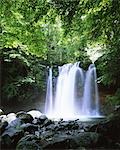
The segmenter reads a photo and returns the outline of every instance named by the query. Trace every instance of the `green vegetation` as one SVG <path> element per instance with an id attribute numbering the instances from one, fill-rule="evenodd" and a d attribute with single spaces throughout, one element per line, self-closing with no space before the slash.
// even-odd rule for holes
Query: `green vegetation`
<path id="1" fill-rule="evenodd" d="M 81 61 L 83 67 L 87 68 L 88 64 L 91 63 L 87 54 L 90 49 L 90 53 L 91 57 L 95 60 L 94 55 L 97 53 L 103 55 L 95 62 L 98 70 L 99 78 L 99 82 L 106 86 L 113 87 L 118 90 L 120 83 L 120 16 L 120 0 L 33 0 L 2 0 L 1 4 L 1 22 L 0 26 L 1 42 L 0 48 L 1 52 L 2 72 L 2 87 L 3 99 L 20 99 L 18 97 L 22 96 L 21 100 L 22 99 L 30 97 L 29 93 L 29 89 L 36 87 L 44 91 L 45 89 L 46 71 L 45 66 L 56 65 L 61 65 L 65 63 L 73 62 L 77 61 Z M 28 97 L 26 96 L 28 92 Z"/>
<path id="2" fill-rule="evenodd" d="M 36 87 L 40 89 L 39 90 L 40 93 L 45 90 L 45 82 L 46 78 L 45 74 L 46 74 L 45 64 L 41 64 L 42 60 L 38 59 L 38 58 L 33 56 L 29 53 L 24 51 L 19 47 L 17 48 L 6 48 L 2 49 L 2 53 L 3 52 L 1 56 L 2 60 L 1 59 L 2 73 L 2 99 L 8 101 L 18 100 L 19 101 L 30 99 L 30 98 L 35 90 Z"/>

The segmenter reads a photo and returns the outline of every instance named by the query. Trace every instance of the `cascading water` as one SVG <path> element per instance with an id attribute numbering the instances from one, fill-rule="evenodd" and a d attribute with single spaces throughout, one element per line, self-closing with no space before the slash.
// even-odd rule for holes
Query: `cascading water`
<path id="1" fill-rule="evenodd" d="M 82 107 L 82 115 L 89 116 L 94 116 L 99 115 L 99 100 L 98 89 L 97 82 L 96 69 L 94 64 L 91 64 L 89 67 L 87 72 L 86 73 L 86 78 L 84 86 L 83 102 Z"/>
<path id="2" fill-rule="evenodd" d="M 93 64 L 90 65 L 88 70 L 86 73 L 81 67 L 80 69 L 79 64 L 78 62 L 74 64 L 66 64 L 61 67 L 59 67 L 59 75 L 57 79 L 56 89 L 54 95 L 55 95 L 53 98 L 52 75 L 52 71 L 51 67 L 49 70 L 49 74 L 47 88 L 46 100 L 45 107 L 45 113 L 48 117 L 53 118 L 75 118 L 86 117 L 99 116 L 99 97 L 97 83 L 97 78 L 95 65 Z"/>
<path id="3" fill-rule="evenodd" d="M 49 74 L 47 84 L 47 91 L 46 96 L 45 109 L 45 114 L 52 114 L 53 108 L 53 91 L 52 78 L 52 68 L 49 69 Z"/>

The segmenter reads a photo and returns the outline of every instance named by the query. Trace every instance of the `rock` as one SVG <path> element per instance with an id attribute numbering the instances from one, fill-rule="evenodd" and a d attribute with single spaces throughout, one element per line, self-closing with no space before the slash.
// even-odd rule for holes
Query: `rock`
<path id="1" fill-rule="evenodd" d="M 119 113 L 120 115 L 120 105 L 116 105 L 118 106 L 115 106 L 114 113 L 118 113 L 117 114 Z"/>
<path id="2" fill-rule="evenodd" d="M 45 115 L 41 115 L 39 118 L 39 120 L 41 123 L 41 124 L 47 119 L 48 119 Z"/>
<path id="3" fill-rule="evenodd" d="M 24 123 L 32 123 L 33 119 L 33 117 L 29 114 L 21 112 L 23 113 L 20 113 L 19 111 L 19 115 L 17 112 L 17 118 L 21 119 Z"/>
<path id="4" fill-rule="evenodd" d="M 26 115 L 28 113 L 24 111 L 21 111 L 16 113 L 16 117 L 19 118 L 19 116 L 24 115 Z"/>
<path id="5" fill-rule="evenodd" d="M 6 135 L 0 137 L 0 146 L 2 150 L 4 150 L 9 149 L 7 150 L 12 149 L 13 149 L 12 139 L 11 139 L 9 135 L 6 134 Z"/>
<path id="6" fill-rule="evenodd" d="M 59 131 L 64 130 L 62 131 L 67 130 L 78 130 L 79 128 L 79 124 L 75 121 L 61 121 L 63 122 L 58 122 L 58 127 L 56 127 L 56 130 Z"/>
<path id="7" fill-rule="evenodd" d="M 3 140 L 6 139 L 6 136 L 9 140 L 10 138 L 9 142 L 11 139 L 11 141 L 12 147 L 13 148 L 15 148 L 18 141 L 22 138 L 24 134 L 23 130 L 11 127 L 9 127 L 9 128 L 5 130 L 1 137 L 3 144 L 3 146 L 6 146 L 4 144 L 7 143 Z M 8 144 L 7 145 L 10 146 L 11 146 L 11 145 L 8 145 L 10 144 L 11 143 Z"/>
<path id="8" fill-rule="evenodd" d="M 46 120 L 48 120 L 48 118 L 44 115 L 42 115 L 38 118 L 36 119 L 38 120 L 34 119 L 33 123 L 40 125 L 43 125 Z"/>
<path id="9" fill-rule="evenodd" d="M 81 133 L 74 135 L 74 139 L 78 146 L 87 148 L 91 148 L 104 147 L 102 146 L 108 147 L 109 145 L 109 141 L 104 137 L 100 134 L 93 132 L 84 132 L 82 133 Z"/>
<path id="10" fill-rule="evenodd" d="M 52 124 L 51 124 L 45 128 L 46 130 L 53 131 L 57 130 L 59 128 L 58 125 Z"/>
<path id="11" fill-rule="evenodd" d="M 46 143 L 43 144 L 43 149 L 52 149 L 50 150 L 55 149 L 76 149 L 78 146 L 74 139 L 73 138 L 68 136 L 69 137 L 65 136 L 62 136 L 58 135 L 57 137 L 52 137 L 48 139 L 47 139 Z"/>
<path id="12" fill-rule="evenodd" d="M 5 115 L 1 115 L 0 118 L 0 122 L 4 122 L 7 121 L 7 116 Z"/>
<path id="13" fill-rule="evenodd" d="M 9 124 L 14 120 L 16 119 L 16 114 L 14 113 L 9 113 L 7 116 L 6 120 Z"/>
<path id="14" fill-rule="evenodd" d="M 118 114 L 112 114 L 110 115 L 104 120 L 103 121 L 92 126 L 88 129 L 88 133 L 89 131 L 91 132 L 95 132 L 100 133 L 112 140 L 115 141 L 120 141 L 120 133 L 119 135 L 120 127 L 120 115 Z"/>
<path id="15" fill-rule="evenodd" d="M 0 118 L 1 122 L 5 122 L 6 121 L 10 124 L 12 121 L 16 119 L 16 114 L 14 113 L 10 113 L 7 115 L 1 115 Z"/>
<path id="16" fill-rule="evenodd" d="M 31 122 L 36 125 L 40 123 L 39 122 L 38 119 L 35 119 Z"/>
<path id="17" fill-rule="evenodd" d="M 56 133 L 50 130 L 47 131 L 43 131 L 41 134 L 42 139 L 52 138 L 54 135 Z"/>
<path id="18" fill-rule="evenodd" d="M 20 127 L 22 124 L 22 120 L 18 118 L 14 119 L 16 120 L 11 121 L 11 122 L 8 127 L 9 129 L 9 127 L 20 128 Z"/>
<path id="19" fill-rule="evenodd" d="M 3 121 L 0 125 L 0 135 L 3 133 L 8 125 L 8 122 L 6 120 L 4 123 Z"/>
<path id="20" fill-rule="evenodd" d="M 2 109 L 0 109 L 0 116 L 3 115 L 4 115 L 4 113 Z"/>
<path id="21" fill-rule="evenodd" d="M 53 122 L 53 121 L 48 119 L 47 118 L 44 122 L 44 126 L 46 127 L 54 123 Z"/>
<path id="22" fill-rule="evenodd" d="M 90 132 L 86 132 L 80 133 L 76 131 L 75 133 L 73 132 L 75 134 L 69 133 L 71 134 L 65 134 L 65 132 L 60 132 L 57 134 L 53 134 L 52 132 L 48 131 L 44 133 L 43 139 L 47 140 L 45 141 L 47 142 L 43 144 L 43 149 L 69 149 L 84 148 L 82 147 L 87 148 L 106 148 L 111 147 L 111 143 L 103 136 L 101 134 Z"/>
<path id="23" fill-rule="evenodd" d="M 39 140 L 37 136 L 30 134 L 32 135 L 27 135 L 19 140 L 18 144 L 17 145 L 16 150 L 41 150 L 42 149 L 39 144 Z"/>
<path id="24" fill-rule="evenodd" d="M 42 113 L 40 111 L 36 110 L 32 110 L 26 113 L 29 114 L 34 118 L 40 118 L 41 115 L 42 117 Z"/>
<path id="25" fill-rule="evenodd" d="M 38 129 L 38 127 L 39 126 L 35 125 L 29 123 L 25 123 L 27 124 L 22 124 L 21 127 L 24 131 L 25 132 L 29 132 L 31 135 L 33 133 L 34 135 L 35 131 L 39 130 Z"/>

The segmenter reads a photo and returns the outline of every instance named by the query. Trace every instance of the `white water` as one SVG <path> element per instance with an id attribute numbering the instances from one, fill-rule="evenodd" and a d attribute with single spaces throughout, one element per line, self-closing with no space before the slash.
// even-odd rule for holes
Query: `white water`
<path id="1" fill-rule="evenodd" d="M 49 69 L 49 74 L 47 84 L 47 91 L 46 96 L 45 109 L 45 114 L 47 114 L 51 115 L 53 110 L 53 91 L 52 78 L 52 68 Z"/>
<path id="2" fill-rule="evenodd" d="M 81 67 L 80 69 L 79 64 L 78 62 L 74 64 L 66 64 L 61 67 L 59 67 L 59 75 L 57 79 L 57 82 L 54 97 L 53 96 L 52 75 L 52 71 L 51 67 L 49 70 L 49 74 L 47 86 L 47 90 L 45 108 L 45 113 L 48 117 L 53 118 L 73 118 L 96 117 L 100 116 L 99 109 L 99 98 L 97 82 L 96 68 L 95 68 L 94 64 L 91 64 L 86 73 Z"/>

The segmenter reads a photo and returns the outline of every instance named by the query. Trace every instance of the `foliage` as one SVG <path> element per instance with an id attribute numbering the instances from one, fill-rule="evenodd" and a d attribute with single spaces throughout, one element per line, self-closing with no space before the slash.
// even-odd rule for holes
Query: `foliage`
<path id="1" fill-rule="evenodd" d="M 115 94 L 114 96 L 107 96 L 107 102 L 111 103 L 111 105 L 120 105 L 120 89 L 118 89 Z"/>
<path id="2" fill-rule="evenodd" d="M 40 59 L 36 58 L 36 62 L 31 54 L 30 56 L 30 53 L 27 52 L 27 53 L 21 50 L 19 46 L 18 48 L 14 48 L 12 49 L 8 48 L 6 49 L 2 49 L 2 56 L 1 54 L 2 62 L 2 88 L 2 99 L 10 100 L 14 99 L 19 100 L 19 101 L 24 100 L 29 97 L 32 93 L 30 94 L 31 89 L 33 92 L 34 90 L 34 88 L 37 87 L 41 92 L 45 90 L 45 79 L 46 81 L 45 75 L 45 71 L 46 73 L 44 66 L 39 65 L 39 60 Z"/>

